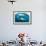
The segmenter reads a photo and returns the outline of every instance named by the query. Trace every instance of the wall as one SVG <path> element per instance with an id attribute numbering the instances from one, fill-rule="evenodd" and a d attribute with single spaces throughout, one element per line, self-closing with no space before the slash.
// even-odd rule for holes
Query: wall
<path id="1" fill-rule="evenodd" d="M 0 40 L 12 40 L 10 39 L 14 40 L 17 36 L 18 33 L 20 32 L 24 32 L 30 34 L 31 34 L 31 38 L 37 40 L 38 41 L 42 40 L 46 40 L 46 36 L 45 38 L 46 32 L 45 34 L 46 30 L 45 32 L 46 29 L 45 26 L 46 28 L 46 20 L 45 22 L 46 17 L 45 14 L 46 16 L 45 12 L 45 10 L 46 12 L 45 7 L 42 7 L 45 5 L 42 0 L 17 0 L 15 4 L 14 2 L 14 5 L 13 5 L 6 0 L 0 0 Z M 19 11 L 20 10 L 25 10 L 23 11 L 27 10 L 25 11 L 32 10 L 32 25 L 14 25 L 13 22 L 13 11 Z"/>

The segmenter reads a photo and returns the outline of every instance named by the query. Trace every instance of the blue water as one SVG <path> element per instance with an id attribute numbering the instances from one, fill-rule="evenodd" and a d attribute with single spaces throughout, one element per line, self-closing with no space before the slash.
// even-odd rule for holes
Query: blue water
<path id="1" fill-rule="evenodd" d="M 15 16 L 15 22 L 29 22 L 29 15 L 25 13 L 17 13 Z"/>

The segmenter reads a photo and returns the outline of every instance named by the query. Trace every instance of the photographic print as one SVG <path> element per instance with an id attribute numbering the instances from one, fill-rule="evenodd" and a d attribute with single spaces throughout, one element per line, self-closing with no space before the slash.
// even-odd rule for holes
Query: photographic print
<path id="1" fill-rule="evenodd" d="M 19 24 L 17 25 L 25 24 L 23 25 L 32 24 L 32 11 L 14 11 L 13 14 L 13 24 Z"/>

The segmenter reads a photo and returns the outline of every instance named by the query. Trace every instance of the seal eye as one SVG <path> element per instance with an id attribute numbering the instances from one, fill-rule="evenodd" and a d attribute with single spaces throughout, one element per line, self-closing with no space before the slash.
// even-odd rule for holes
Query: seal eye
<path id="1" fill-rule="evenodd" d="M 25 13 L 17 13 L 15 16 L 15 22 L 29 22 L 29 15 Z"/>

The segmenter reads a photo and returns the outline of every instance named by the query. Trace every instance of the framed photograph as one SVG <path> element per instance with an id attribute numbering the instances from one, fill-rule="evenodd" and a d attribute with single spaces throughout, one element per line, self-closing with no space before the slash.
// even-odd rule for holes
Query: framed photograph
<path id="1" fill-rule="evenodd" d="M 32 24 L 32 11 L 13 11 L 13 24 L 19 25 L 23 25 Z"/>

